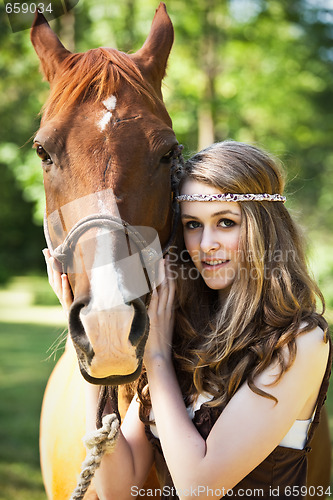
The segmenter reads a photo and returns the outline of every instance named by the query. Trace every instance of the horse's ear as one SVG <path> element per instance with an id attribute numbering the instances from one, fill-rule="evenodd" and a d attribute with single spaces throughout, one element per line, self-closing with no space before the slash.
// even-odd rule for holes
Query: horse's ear
<path id="1" fill-rule="evenodd" d="M 51 83 L 55 75 L 60 64 L 70 53 L 62 44 L 56 35 L 50 27 L 45 17 L 37 11 L 35 17 L 31 30 L 31 34 L 30 35 L 32 43 L 41 63 L 42 70 L 46 79 Z"/>
<path id="2" fill-rule="evenodd" d="M 161 2 L 155 14 L 152 24 L 150 32 L 142 48 L 132 55 L 133 58 L 147 78 L 148 78 L 156 90 L 160 93 L 161 89 L 161 83 L 166 71 L 167 62 L 174 38 L 174 32 L 172 23 L 167 13 L 165 4 Z"/>

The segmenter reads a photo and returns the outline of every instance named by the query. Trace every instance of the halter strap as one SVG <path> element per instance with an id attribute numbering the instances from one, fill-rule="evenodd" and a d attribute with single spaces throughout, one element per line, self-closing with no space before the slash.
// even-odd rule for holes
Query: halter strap
<path id="1" fill-rule="evenodd" d="M 66 265 L 71 257 L 74 249 L 77 244 L 80 237 L 91 228 L 98 228 L 117 229 L 124 230 L 126 234 L 134 243 L 137 247 L 144 260 L 145 267 L 149 267 L 150 264 L 156 260 L 157 254 L 155 250 L 150 247 L 140 233 L 133 227 L 120 218 L 117 217 L 110 214 L 92 214 L 79 220 L 70 230 L 62 244 L 55 248 L 53 248 L 48 228 L 47 220 L 45 214 L 44 221 L 44 232 L 48 247 L 52 256 L 63 265 L 63 272 L 66 272 Z"/>

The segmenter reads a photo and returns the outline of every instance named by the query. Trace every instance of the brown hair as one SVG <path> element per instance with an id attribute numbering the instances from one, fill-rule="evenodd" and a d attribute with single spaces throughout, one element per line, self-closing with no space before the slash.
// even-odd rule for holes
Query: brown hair
<path id="1" fill-rule="evenodd" d="M 224 302 L 219 301 L 216 290 L 209 289 L 200 276 L 196 279 L 190 279 L 194 265 L 190 258 L 183 258 L 186 253 L 183 238 L 179 237 L 177 266 L 178 276 L 174 339 L 174 364 L 185 400 L 188 405 L 199 393 L 206 392 L 213 396 L 210 406 L 223 406 L 230 400 L 242 383 L 246 381 L 254 392 L 266 397 L 275 398 L 257 387 L 253 380 L 275 360 L 280 368 L 278 380 L 294 361 L 296 353 L 296 336 L 301 332 L 309 331 L 318 325 L 327 333 L 327 324 L 322 315 L 324 311 L 324 299 L 317 285 L 309 275 L 302 238 L 283 202 L 247 201 L 240 203 L 242 218 L 239 252 L 241 260 L 239 271 Z M 256 147 L 231 141 L 214 144 L 193 156 L 178 173 L 179 190 L 186 179 L 192 179 L 209 185 L 224 193 L 254 193 L 283 194 L 284 176 L 276 161 L 266 153 Z M 322 303 L 322 314 L 316 312 L 317 298 Z M 284 351 L 287 346 L 290 356 L 285 356 Z"/>

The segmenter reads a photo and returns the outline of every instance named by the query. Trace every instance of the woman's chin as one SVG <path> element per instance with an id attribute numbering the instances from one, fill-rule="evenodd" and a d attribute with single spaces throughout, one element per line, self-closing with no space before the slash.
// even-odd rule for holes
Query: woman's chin
<path id="1" fill-rule="evenodd" d="M 217 290 L 225 293 L 226 292 L 230 290 L 232 284 L 233 284 L 234 280 L 227 280 L 220 278 L 210 278 L 204 277 L 203 279 L 208 287 L 213 290 Z"/>

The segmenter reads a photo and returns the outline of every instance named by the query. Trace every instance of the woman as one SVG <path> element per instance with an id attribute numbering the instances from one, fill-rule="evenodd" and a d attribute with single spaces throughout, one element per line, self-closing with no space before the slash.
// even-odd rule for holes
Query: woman
<path id="1" fill-rule="evenodd" d="M 182 498 L 220 498 L 225 495 L 238 497 L 288 498 L 295 489 L 305 496 L 307 452 L 316 425 L 312 423 L 315 412 L 317 420 L 327 388 L 331 358 L 327 325 L 321 314 L 316 312 L 316 298 L 323 302 L 321 293 L 308 274 L 302 245 L 297 229 L 284 205 L 282 175 L 274 161 L 264 152 L 252 146 L 229 141 L 213 145 L 194 156 L 178 173 L 183 239 L 178 247 L 176 263 L 173 257 L 166 260 L 166 279 L 153 294 L 149 310 L 151 326 L 144 359 L 147 373 L 141 377 L 138 389 L 139 399 L 134 397 L 122 426 L 114 453 L 105 455 L 95 479 L 99 499 L 130 498 L 139 492 L 150 466 L 155 461 L 165 499 L 177 495 Z M 71 299 L 67 278 L 53 272 L 48 264 L 51 283 L 67 308 Z M 97 408 L 96 388 L 87 386 L 91 407 Z M 94 426 L 94 414 L 88 417 L 90 429 Z"/>

